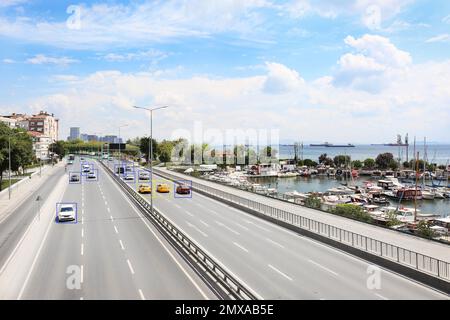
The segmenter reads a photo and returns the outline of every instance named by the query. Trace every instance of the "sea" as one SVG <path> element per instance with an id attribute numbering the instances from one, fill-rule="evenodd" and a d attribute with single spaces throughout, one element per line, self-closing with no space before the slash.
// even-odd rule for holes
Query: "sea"
<path id="1" fill-rule="evenodd" d="M 414 147 L 410 145 L 407 152 L 406 147 L 389 146 L 379 145 L 355 145 L 355 147 L 312 147 L 308 144 L 304 144 L 303 148 L 299 147 L 298 155 L 299 159 L 309 159 L 317 161 L 320 155 L 325 153 L 332 158 L 337 155 L 349 155 L 352 160 L 364 160 L 368 158 L 376 158 L 378 154 L 385 153 L 392 153 L 395 159 L 401 159 L 402 162 L 414 158 Z M 422 159 L 426 158 L 428 162 L 443 165 L 450 164 L 450 144 L 428 144 L 424 149 L 424 145 L 416 144 L 416 152 L 419 152 L 419 157 Z M 278 155 L 280 159 L 293 159 L 295 155 L 294 146 L 292 145 L 279 145 Z"/>

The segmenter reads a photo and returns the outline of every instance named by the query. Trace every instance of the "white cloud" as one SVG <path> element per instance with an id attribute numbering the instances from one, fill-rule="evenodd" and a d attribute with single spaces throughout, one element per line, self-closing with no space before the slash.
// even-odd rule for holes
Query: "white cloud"
<path id="1" fill-rule="evenodd" d="M 302 79 L 297 71 L 290 69 L 283 65 L 278 63 L 268 62 L 266 64 L 268 70 L 268 74 L 264 83 L 263 89 L 265 93 L 276 94 L 292 91 L 300 88 L 304 84 L 304 80 Z"/>
<path id="2" fill-rule="evenodd" d="M 181 37 L 207 37 L 215 33 L 228 32 L 233 32 L 244 37 L 250 35 L 263 24 L 264 20 L 258 10 L 271 5 L 266 0 L 239 0 L 217 1 L 191 0 L 169 0 L 167 1 L 153 1 L 133 2 L 127 6 L 116 4 L 94 4 L 90 6 L 80 6 L 80 23 L 79 28 L 70 28 L 66 25 L 66 21 L 49 21 L 30 17 L 0 18 L 0 35 L 59 47 L 78 49 L 109 49 L 115 47 L 139 47 L 148 44 Z M 68 14 L 66 19 L 70 20 L 74 18 L 72 14 Z"/>
<path id="3" fill-rule="evenodd" d="M 2 62 L 6 64 L 14 64 L 15 62 L 15 60 L 7 58 L 5 59 L 3 59 Z"/>
<path id="4" fill-rule="evenodd" d="M 410 64 L 406 67 L 396 67 L 399 63 L 387 64 L 385 60 L 361 53 L 349 54 L 341 57 L 340 64 L 348 70 L 357 70 L 358 76 L 351 85 L 335 85 L 335 77 L 324 76 L 314 81 L 305 81 L 297 71 L 279 63 L 267 62 L 265 71 L 255 76 L 216 79 L 210 76 L 198 76 L 181 79 L 167 79 L 158 77 L 155 73 L 123 73 L 115 70 L 98 72 L 55 87 L 53 94 L 34 99 L 30 103 L 34 110 L 46 109 L 57 114 L 61 119 L 62 133 L 66 134 L 74 119 L 83 119 L 83 131 L 102 131 L 115 133 L 117 125 L 124 122 L 134 124 L 123 131 L 125 137 L 147 134 L 147 117 L 132 109 L 132 105 L 171 105 L 169 109 L 155 115 L 155 134 L 160 138 L 169 137 L 177 129 L 192 129 L 194 121 L 201 121 L 205 128 L 215 128 L 220 130 L 250 128 L 261 129 L 280 128 L 283 139 L 328 140 L 332 137 L 337 141 L 362 142 L 377 142 L 390 141 L 399 131 L 421 136 L 425 135 L 435 140 L 448 141 L 448 134 L 450 90 L 450 61 L 440 63 Z M 375 82 L 376 77 L 383 84 L 377 91 L 361 90 L 364 82 Z M 61 81 L 72 79 L 62 77 Z"/>
<path id="5" fill-rule="evenodd" d="M 442 19 L 442 22 L 449 24 L 450 24 L 450 15 L 447 16 Z"/>
<path id="6" fill-rule="evenodd" d="M 71 58 L 65 57 L 51 57 L 41 54 L 40 54 L 26 60 L 27 63 L 38 65 L 46 64 L 50 64 L 64 66 L 74 63 L 78 62 L 80 61 Z"/>
<path id="7" fill-rule="evenodd" d="M 395 47 L 388 38 L 375 35 L 369 35 L 367 34 L 357 39 L 351 36 L 346 37 L 344 42 L 356 52 L 343 54 L 338 62 L 339 68 L 334 78 L 333 83 L 340 87 L 348 86 L 359 90 L 363 90 L 371 92 L 378 92 L 390 84 L 393 79 L 400 73 L 412 64 L 412 59 L 410 54 Z"/>
<path id="8" fill-rule="evenodd" d="M 110 53 L 103 56 L 106 61 L 113 62 L 122 62 L 133 61 L 151 60 L 155 63 L 165 58 L 169 55 L 158 50 L 152 49 L 153 50 L 142 51 L 131 53 Z"/>
<path id="9" fill-rule="evenodd" d="M 426 43 L 445 42 L 450 42 L 450 34 L 442 34 L 428 39 L 427 38 Z"/>
<path id="10" fill-rule="evenodd" d="M 28 2 L 30 0 L 1 0 L 0 3 L 0 8 L 3 7 L 9 7 L 14 6 Z"/>

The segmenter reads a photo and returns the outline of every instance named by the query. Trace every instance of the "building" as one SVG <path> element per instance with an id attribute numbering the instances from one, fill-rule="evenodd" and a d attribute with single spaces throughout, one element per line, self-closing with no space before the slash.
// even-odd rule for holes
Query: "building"
<path id="1" fill-rule="evenodd" d="M 80 135 L 80 139 L 85 142 L 89 141 L 88 140 L 88 134 L 83 134 L 85 133 L 81 134 Z"/>
<path id="2" fill-rule="evenodd" d="M 10 128 L 16 128 L 17 126 L 17 122 L 16 120 L 12 118 L 4 117 L 0 116 L 0 122 L 7 124 Z"/>
<path id="3" fill-rule="evenodd" d="M 50 159 L 50 152 L 49 148 L 52 143 L 52 139 L 48 136 L 46 136 L 39 132 L 33 131 L 29 131 L 28 134 L 32 137 L 33 143 L 33 151 L 37 159 L 43 160 L 47 160 Z"/>
<path id="4" fill-rule="evenodd" d="M 88 135 L 87 137 L 87 141 L 90 142 L 100 141 L 99 140 L 97 135 Z"/>
<path id="5" fill-rule="evenodd" d="M 71 141 L 75 140 L 80 139 L 80 127 L 71 127 L 70 130 L 70 136 L 68 138 L 69 141 Z"/>
<path id="6" fill-rule="evenodd" d="M 43 136 L 47 136 L 51 138 L 52 142 L 58 141 L 59 124 L 59 120 L 54 117 L 54 114 L 50 114 L 41 110 L 40 113 L 36 115 L 31 116 L 29 119 L 29 126 L 28 131 L 40 132 Z"/>

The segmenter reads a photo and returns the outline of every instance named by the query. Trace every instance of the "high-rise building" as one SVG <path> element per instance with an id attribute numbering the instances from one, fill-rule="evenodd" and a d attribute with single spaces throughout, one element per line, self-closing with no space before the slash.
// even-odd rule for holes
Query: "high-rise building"
<path id="1" fill-rule="evenodd" d="M 71 141 L 75 140 L 80 139 L 80 127 L 71 127 L 70 130 L 70 136 L 68 138 L 69 141 Z"/>

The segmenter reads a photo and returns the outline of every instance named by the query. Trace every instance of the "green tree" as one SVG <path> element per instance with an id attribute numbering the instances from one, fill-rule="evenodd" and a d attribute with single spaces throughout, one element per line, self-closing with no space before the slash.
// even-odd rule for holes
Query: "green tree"
<path id="1" fill-rule="evenodd" d="M 65 155 L 68 149 L 65 142 L 63 141 L 56 141 L 58 142 L 53 143 L 49 146 L 49 150 L 53 150 L 54 153 L 57 154 L 60 159 L 62 159 Z"/>
<path id="2" fill-rule="evenodd" d="M 431 229 L 431 226 L 429 222 L 425 220 L 420 220 L 417 226 L 417 231 L 420 236 L 427 238 L 431 238 L 435 236 L 435 232 Z"/>
<path id="3" fill-rule="evenodd" d="M 397 161 L 393 160 L 389 163 L 389 168 L 392 170 L 397 170 L 399 166 Z"/>
<path id="4" fill-rule="evenodd" d="M 174 142 L 166 140 L 164 140 L 160 143 L 159 144 L 159 160 L 162 162 L 170 162 L 171 160 L 172 151 L 174 147 Z"/>
<path id="5" fill-rule="evenodd" d="M 150 151 L 149 153 L 150 145 L 150 138 L 148 137 L 141 137 L 140 140 L 139 148 L 140 152 L 144 155 L 147 162 L 148 164 L 150 157 Z M 158 144 L 156 140 L 152 138 L 153 159 L 157 159 L 158 149 Z"/>
<path id="6" fill-rule="evenodd" d="M 363 163 L 359 160 L 354 160 L 352 163 L 352 167 L 355 169 L 361 169 L 363 167 Z"/>
<path id="7" fill-rule="evenodd" d="M 308 167 L 315 167 L 319 164 L 318 163 L 310 159 L 304 159 L 303 164 L 304 165 Z"/>
<path id="8" fill-rule="evenodd" d="M 334 210 L 332 210 L 332 213 L 343 216 L 349 218 L 355 219 L 361 221 L 367 222 L 371 222 L 372 220 L 371 216 L 360 207 L 352 204 L 338 204 Z"/>
<path id="9" fill-rule="evenodd" d="M 389 211 L 387 215 L 387 223 L 386 223 L 388 227 L 390 227 L 402 224 L 402 223 L 399 219 L 398 221 L 397 214 L 395 212 L 391 211 Z"/>
<path id="10" fill-rule="evenodd" d="M 392 153 L 383 153 L 378 155 L 375 161 L 379 169 L 385 169 L 389 168 L 390 165 L 394 160 L 395 162 L 394 157 Z"/>
<path id="11" fill-rule="evenodd" d="M 347 165 L 351 160 L 350 156 L 344 155 L 338 155 L 334 157 L 334 164 L 338 167 L 340 167 L 344 165 Z"/>
<path id="12" fill-rule="evenodd" d="M 369 169 L 374 169 L 376 165 L 376 164 L 375 160 L 371 158 L 368 158 L 364 160 L 364 168 Z"/>

